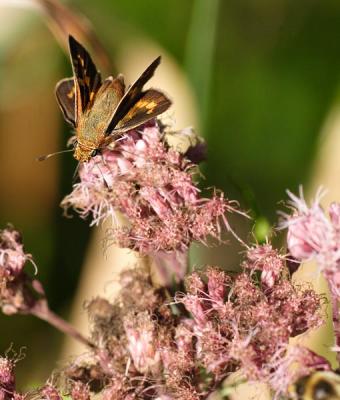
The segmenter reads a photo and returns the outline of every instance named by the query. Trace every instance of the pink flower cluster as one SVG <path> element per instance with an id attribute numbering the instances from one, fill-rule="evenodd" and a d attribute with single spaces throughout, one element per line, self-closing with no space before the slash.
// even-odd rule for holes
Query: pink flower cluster
<path id="1" fill-rule="evenodd" d="M 15 391 L 15 383 L 14 366 L 14 362 L 8 359 L 9 358 L 0 357 L 0 400 L 9 400 L 13 395 Z"/>
<path id="2" fill-rule="evenodd" d="M 288 248 L 292 256 L 301 261 L 315 260 L 319 270 L 327 280 L 331 294 L 332 302 L 333 323 L 335 338 L 335 348 L 338 352 L 338 359 L 340 362 L 340 312 L 339 308 L 340 294 L 340 203 L 333 202 L 328 209 L 328 214 L 324 211 L 320 205 L 320 192 L 309 208 L 306 203 L 301 190 L 300 197 L 298 197 L 289 192 L 291 200 L 290 205 L 292 209 L 292 215 L 284 214 L 284 220 L 281 225 L 288 228 L 287 240 Z"/>
<path id="3" fill-rule="evenodd" d="M 320 297 L 310 288 L 295 287 L 290 280 L 284 258 L 268 244 L 249 249 L 244 264 L 245 271 L 233 277 L 215 268 L 208 268 L 202 278 L 196 272 L 187 279 L 187 293 L 180 299 L 193 316 L 195 322 L 194 331 L 198 353 L 196 355 L 207 370 L 217 377 L 222 377 L 230 371 L 231 365 L 241 369 L 247 379 L 266 382 L 277 392 L 286 392 L 287 375 L 293 379 L 292 372 L 287 368 L 278 368 L 286 355 L 289 338 L 296 336 L 318 326 L 322 323 L 320 312 Z M 259 277 L 255 271 L 259 271 Z"/>
<path id="4" fill-rule="evenodd" d="M 145 254 L 159 251 L 186 250 L 192 241 L 206 242 L 207 237 L 220 238 L 221 230 L 221 223 L 230 230 L 225 213 L 234 211 L 235 204 L 226 200 L 223 195 L 215 192 L 210 199 L 201 197 L 194 179 L 198 167 L 182 154 L 167 146 L 163 139 L 163 134 L 157 124 L 129 132 L 126 136 L 115 142 L 114 147 L 105 149 L 87 163 L 81 163 L 79 170 L 80 182 L 75 184 L 72 192 L 61 202 L 65 210 L 73 207 L 83 218 L 92 215 L 92 225 L 110 217 L 114 223 L 108 239 L 122 247 L 135 249 Z M 123 226 L 116 222 L 118 211 L 127 219 Z"/>
<path id="5" fill-rule="evenodd" d="M 298 347 L 288 350 L 288 339 L 321 325 L 320 305 L 321 299 L 311 288 L 295 287 L 290 280 L 284 258 L 268 244 L 264 246 L 257 246 L 249 250 L 244 272 L 233 276 L 215 267 L 209 267 L 203 273 L 194 272 L 186 278 L 186 292 L 175 295 L 175 302 L 169 302 L 166 290 L 154 288 L 147 273 L 137 269 L 122 273 L 120 298 L 113 304 L 101 298 L 94 299 L 88 305 L 92 331 L 92 340 L 98 348 L 89 358 L 76 360 L 66 371 L 67 377 L 85 382 L 88 375 L 97 376 L 96 388 L 100 390 L 104 399 L 182 399 L 197 400 L 206 399 L 230 373 L 240 370 L 248 380 L 266 382 L 277 393 L 285 393 L 289 383 L 316 368 L 329 369 L 328 363 L 308 349 Z M 291 369 L 292 363 L 298 363 L 300 369 Z"/>
<path id="6" fill-rule="evenodd" d="M 268 244 L 249 248 L 243 266 L 243 273 L 230 274 L 215 267 L 208 267 L 204 271 L 191 273 L 185 280 L 185 291 L 171 296 L 167 288 L 154 286 L 148 272 L 142 269 L 125 270 L 120 277 L 121 289 L 119 298 L 113 303 L 101 297 L 91 300 L 86 306 L 90 319 L 91 339 L 87 340 L 49 310 L 42 289 L 34 289 L 37 285 L 24 271 L 23 266 L 31 256 L 24 252 L 19 233 L 11 229 L 6 229 L 0 234 L 1 263 L 1 293 L 0 300 L 4 311 L 30 313 L 46 320 L 63 331 L 76 337 L 88 346 L 89 351 L 72 362 L 62 371 L 64 384 L 61 388 L 48 384 L 35 391 L 41 400 L 61 400 L 61 390 L 73 400 L 90 400 L 92 393 L 99 393 L 104 400 L 153 400 L 203 400 L 216 390 L 224 379 L 234 372 L 240 371 L 247 380 L 266 382 L 277 395 L 286 393 L 289 383 L 316 369 L 329 369 L 329 364 L 321 357 L 302 347 L 288 348 L 289 337 L 294 337 L 318 326 L 322 323 L 320 312 L 321 297 L 308 287 L 295 287 L 291 282 L 285 258 Z M 29 394 L 20 394 L 15 391 L 14 363 L 3 357 L 0 361 L 0 400 L 21 400 L 29 398 Z M 291 369 L 292 364 L 300 365 L 298 369 Z"/>
<path id="7" fill-rule="evenodd" d="M 17 360 L 13 360 L 7 357 L 0 357 L 0 400 L 62 400 L 64 398 L 59 390 L 55 386 L 50 383 L 48 383 L 40 388 L 30 392 L 22 393 L 18 392 L 16 388 L 15 375 L 15 367 Z M 88 386 L 79 381 L 69 381 L 64 391 L 70 395 L 69 399 L 76 400 L 90 400 L 90 391 Z"/>
<path id="8" fill-rule="evenodd" d="M 325 275 L 331 286 L 331 290 L 340 298 L 340 203 L 335 202 L 330 205 L 328 211 L 328 216 L 320 205 L 320 193 L 308 208 L 301 192 L 300 197 L 298 197 L 289 192 L 291 200 L 290 204 L 293 211 L 291 215 L 285 215 L 285 219 L 281 225 L 288 228 L 287 240 L 288 248 L 293 257 L 300 261 L 305 261 L 315 259 L 321 271 Z"/>

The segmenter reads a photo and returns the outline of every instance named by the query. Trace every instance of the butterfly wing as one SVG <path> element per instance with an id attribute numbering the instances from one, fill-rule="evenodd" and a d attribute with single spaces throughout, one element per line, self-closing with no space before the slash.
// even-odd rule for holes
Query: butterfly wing
<path id="1" fill-rule="evenodd" d="M 66 121 L 75 127 L 75 93 L 74 78 L 65 78 L 57 83 L 55 91 L 56 97 L 64 117 Z"/>
<path id="2" fill-rule="evenodd" d="M 75 93 L 76 122 L 81 115 L 90 107 L 93 102 L 95 96 L 102 83 L 100 74 L 86 49 L 70 35 L 69 38 L 69 45 L 71 61 L 74 75 Z"/>
<path id="3" fill-rule="evenodd" d="M 142 93 L 142 95 L 140 98 L 130 109 L 127 113 L 118 123 L 114 131 L 118 131 L 123 132 L 130 130 L 144 123 L 162 113 L 166 111 L 170 106 L 171 102 L 163 93 L 158 91 L 154 89 L 150 89 Z"/>
<path id="4" fill-rule="evenodd" d="M 158 91 L 153 89 L 143 91 L 143 87 L 146 83 L 153 75 L 160 62 L 161 58 L 160 56 L 153 61 L 137 80 L 127 91 L 119 103 L 109 124 L 106 129 L 106 135 L 110 134 L 114 131 L 126 131 L 146 122 L 165 111 L 171 104 L 171 102 L 165 95 Z"/>

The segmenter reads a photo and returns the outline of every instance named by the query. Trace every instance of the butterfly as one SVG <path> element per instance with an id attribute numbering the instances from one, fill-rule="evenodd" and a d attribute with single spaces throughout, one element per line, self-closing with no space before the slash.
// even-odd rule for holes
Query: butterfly
<path id="1" fill-rule="evenodd" d="M 143 90 L 144 85 L 153 75 L 160 62 L 161 58 L 157 57 L 146 69 L 136 81 L 126 90 L 123 77 L 120 73 L 115 79 L 111 76 L 102 81 L 100 74 L 86 49 L 73 37 L 69 35 L 69 47 L 71 63 L 73 68 L 73 77 L 60 80 L 56 86 L 56 98 L 66 121 L 75 128 L 76 136 L 74 156 L 79 162 L 86 162 L 96 155 L 108 144 L 126 132 L 135 128 L 154 118 L 168 109 L 172 102 L 161 92 L 155 89 Z"/>

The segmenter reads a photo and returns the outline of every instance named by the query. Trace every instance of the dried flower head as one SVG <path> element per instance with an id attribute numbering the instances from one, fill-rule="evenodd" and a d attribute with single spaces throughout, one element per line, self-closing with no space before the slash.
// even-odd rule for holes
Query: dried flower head
<path id="1" fill-rule="evenodd" d="M 7 352 L 8 353 L 13 352 L 14 357 L 10 358 L 7 354 L 5 358 L 0 356 L 0 400 L 26 400 L 26 395 L 18 392 L 16 390 L 15 367 L 17 362 L 21 359 L 23 354 L 21 350 L 19 354 L 15 353 L 11 347 Z"/>
<path id="2" fill-rule="evenodd" d="M 13 314 L 19 312 L 26 313 L 34 306 L 37 297 L 44 295 L 42 287 L 38 281 L 29 277 L 26 273 L 24 269 L 27 260 L 33 262 L 30 254 L 24 252 L 21 236 L 14 228 L 8 227 L 0 232 L 0 305 L 4 314 Z"/>
<path id="3" fill-rule="evenodd" d="M 15 363 L 11 360 L 8 358 L 0 357 L 0 399 L 6 399 L 10 397 L 10 395 L 14 393 L 15 389 L 15 382 L 14 367 Z"/>

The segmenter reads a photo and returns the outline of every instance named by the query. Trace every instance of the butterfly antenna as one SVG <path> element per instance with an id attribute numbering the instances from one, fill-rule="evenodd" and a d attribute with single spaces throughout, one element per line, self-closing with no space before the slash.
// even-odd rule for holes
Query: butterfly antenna
<path id="1" fill-rule="evenodd" d="M 81 162 L 78 162 L 74 172 L 73 175 L 72 179 L 73 183 L 75 182 L 79 171 L 80 163 Z"/>
<path id="2" fill-rule="evenodd" d="M 38 161 L 44 161 L 56 155 L 65 153 L 74 151 L 74 149 L 66 149 L 68 150 L 64 150 L 52 153 L 45 155 L 40 156 L 35 159 Z"/>
<path id="3" fill-rule="evenodd" d="M 97 166 L 100 173 L 102 177 L 105 187 L 110 191 L 112 190 L 112 189 L 107 182 L 107 180 L 106 180 L 104 175 L 99 165 L 99 163 L 96 163 L 96 167 Z M 102 162 L 105 163 L 105 161 Z M 103 160 L 103 155 L 102 158 Z"/>
<path id="4" fill-rule="evenodd" d="M 102 163 L 107 167 L 112 175 L 113 175 L 112 172 L 112 170 L 109 164 L 105 159 L 102 153 L 100 153 L 101 159 L 102 159 Z"/>

